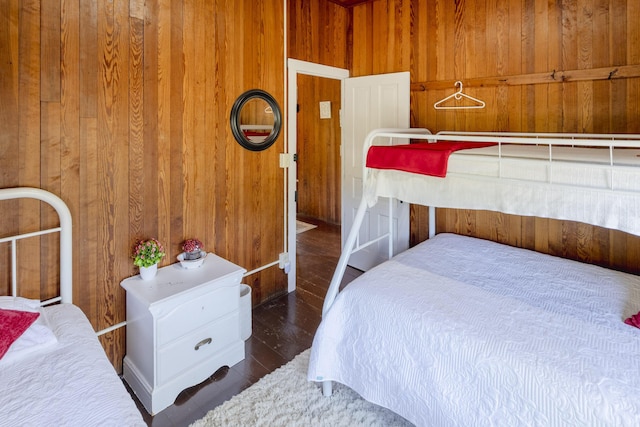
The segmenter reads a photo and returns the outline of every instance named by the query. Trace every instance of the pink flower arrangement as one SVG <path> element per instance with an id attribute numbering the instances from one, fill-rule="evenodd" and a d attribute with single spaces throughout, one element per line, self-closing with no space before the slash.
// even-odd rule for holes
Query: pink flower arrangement
<path id="1" fill-rule="evenodd" d="M 194 239 L 188 239 L 183 242 L 182 247 L 183 251 L 187 253 L 202 250 L 203 246 L 202 242 L 198 239 L 196 238 L 192 238 Z"/>
<path id="2" fill-rule="evenodd" d="M 133 256 L 135 265 L 139 267 L 149 267 L 159 262 L 165 255 L 164 249 L 161 243 L 153 237 L 151 239 L 139 241 L 135 246 Z"/>

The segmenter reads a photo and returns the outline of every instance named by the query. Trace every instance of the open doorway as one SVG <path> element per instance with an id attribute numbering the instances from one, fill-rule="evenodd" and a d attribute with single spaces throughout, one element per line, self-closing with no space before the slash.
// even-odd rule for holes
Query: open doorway
<path id="1" fill-rule="evenodd" d="M 341 100 L 341 80 L 308 75 L 299 75 L 297 83 L 298 87 L 297 120 L 297 162 L 296 262 L 297 270 L 296 294 L 303 295 L 308 304 L 316 304 L 315 309 L 322 310 L 321 301 L 316 301 L 312 294 L 324 295 L 330 281 L 341 250 L 341 158 L 340 154 L 341 140 L 340 118 Z"/>
<path id="2" fill-rule="evenodd" d="M 341 222 L 341 161 L 340 150 L 341 142 L 340 127 L 341 81 L 317 76 L 301 75 L 298 77 L 297 130 L 297 220 L 313 224 L 314 220 L 336 225 Z"/>
<path id="3" fill-rule="evenodd" d="M 298 94 L 299 81 L 304 82 L 307 75 L 340 81 L 340 105 L 342 106 L 340 136 L 343 140 L 341 148 L 341 168 L 338 182 L 343 181 L 335 195 L 341 194 L 342 200 L 332 205 L 342 216 L 339 222 L 343 234 L 342 243 L 346 243 L 346 235 L 351 228 L 362 193 L 363 161 L 362 154 L 365 137 L 374 128 L 409 128 L 409 110 L 410 79 L 409 72 L 404 72 L 349 78 L 347 70 L 290 59 L 288 63 L 287 130 L 288 142 L 285 160 L 291 166 L 287 170 L 287 223 L 286 232 L 288 245 L 285 268 L 288 272 L 288 291 L 296 290 L 296 232 L 298 188 L 297 170 L 299 166 L 293 162 L 298 152 L 298 115 L 296 111 L 300 100 Z M 359 228 L 359 236 L 364 236 L 365 247 L 346 260 L 351 266 L 365 271 L 388 257 L 388 247 L 378 238 L 384 230 L 393 230 L 395 254 L 409 246 L 409 217 L 408 206 L 394 201 L 396 208 L 391 213 L 384 203 L 379 203 L 365 212 L 367 220 L 365 228 Z M 306 109 L 319 118 L 321 96 L 310 101 L 319 104 Z M 319 193 L 312 191 L 306 191 L 313 202 L 318 200 Z M 310 179 L 319 182 L 324 171 L 319 170 Z M 346 264 L 342 259 L 339 264 L 342 271 Z M 332 107 L 328 105 L 327 111 L 333 115 Z M 315 148 L 316 142 L 312 141 L 308 145 Z M 310 85 L 318 84 L 311 78 Z"/>
<path id="4" fill-rule="evenodd" d="M 288 130 L 288 153 L 296 157 L 295 167 L 289 168 L 287 179 L 287 237 L 290 266 L 288 274 L 288 292 L 296 290 L 296 278 L 297 272 L 295 259 L 297 251 L 296 234 L 298 213 L 313 218 L 324 218 L 339 225 L 340 219 L 340 146 L 341 132 L 339 127 L 343 82 L 350 74 L 347 70 L 296 60 L 288 59 Z M 303 121 L 300 134 L 301 141 L 298 141 L 298 119 Z M 331 117 L 320 119 L 320 101 L 323 101 L 323 117 Z M 301 114 L 297 113 L 299 103 Z M 298 172 L 302 172 L 299 179 Z"/>

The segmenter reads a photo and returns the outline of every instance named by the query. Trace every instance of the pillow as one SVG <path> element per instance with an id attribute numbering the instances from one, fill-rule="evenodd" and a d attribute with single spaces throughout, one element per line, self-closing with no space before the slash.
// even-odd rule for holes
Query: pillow
<path id="1" fill-rule="evenodd" d="M 23 297 L 4 296 L 0 296 L 0 309 L 6 309 L 24 311 L 38 311 L 41 307 L 39 300 L 23 298 Z"/>
<path id="2" fill-rule="evenodd" d="M 39 313 L 35 312 L 0 309 L 0 359 L 5 355 L 11 346 L 36 320 L 40 315 Z"/>
<path id="3" fill-rule="evenodd" d="M 637 328 L 640 328 L 640 312 L 624 320 L 624 323 L 629 324 L 627 325 L 633 326 Z"/>
<path id="4" fill-rule="evenodd" d="M 0 309 L 14 310 L 41 314 L 36 321 L 11 345 L 4 357 L 0 358 L 0 364 L 4 365 L 23 358 L 27 355 L 53 344 L 57 343 L 57 339 L 54 333 L 49 326 L 45 310 L 40 305 L 40 301 L 20 297 L 0 296 Z"/>

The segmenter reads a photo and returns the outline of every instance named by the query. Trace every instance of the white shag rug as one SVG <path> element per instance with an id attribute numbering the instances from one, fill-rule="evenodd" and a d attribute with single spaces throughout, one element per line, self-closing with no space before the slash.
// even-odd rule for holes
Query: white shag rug
<path id="1" fill-rule="evenodd" d="M 296 220 L 296 234 L 299 234 L 317 227 L 317 225 L 312 224 L 308 223 L 298 220 Z"/>
<path id="2" fill-rule="evenodd" d="M 332 397 L 323 397 L 320 384 L 307 381 L 306 377 L 310 350 L 306 350 L 287 364 L 266 376 L 238 395 L 211 411 L 203 418 L 193 423 L 191 427 L 228 426 L 263 426 L 267 427 L 294 426 L 334 427 L 339 426 L 412 426 L 409 422 L 393 412 L 366 401 L 349 388 L 334 382 Z"/>

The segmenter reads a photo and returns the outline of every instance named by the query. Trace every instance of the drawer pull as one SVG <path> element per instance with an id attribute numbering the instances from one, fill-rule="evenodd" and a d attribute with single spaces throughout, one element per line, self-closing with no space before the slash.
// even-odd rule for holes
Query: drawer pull
<path id="1" fill-rule="evenodd" d="M 194 348 L 195 348 L 196 351 L 200 349 L 199 348 L 212 342 L 212 338 L 206 338 L 196 344 Z"/>

